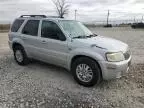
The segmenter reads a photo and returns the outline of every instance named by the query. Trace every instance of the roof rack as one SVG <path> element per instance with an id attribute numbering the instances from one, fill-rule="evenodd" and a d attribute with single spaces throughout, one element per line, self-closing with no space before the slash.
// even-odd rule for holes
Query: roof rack
<path id="1" fill-rule="evenodd" d="M 36 17 L 49 18 L 61 18 L 58 16 L 52 16 L 40 15 L 21 15 L 20 18 L 29 17 Z M 63 18 L 64 18 L 64 17 L 63 16 Z"/>
<path id="2" fill-rule="evenodd" d="M 44 15 L 22 15 L 20 16 L 21 18 L 26 17 L 41 17 L 46 18 L 48 16 Z"/>

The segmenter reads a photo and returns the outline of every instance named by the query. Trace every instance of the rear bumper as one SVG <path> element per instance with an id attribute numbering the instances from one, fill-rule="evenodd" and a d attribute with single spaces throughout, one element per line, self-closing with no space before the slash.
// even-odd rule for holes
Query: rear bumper
<path id="1" fill-rule="evenodd" d="M 122 77 L 127 71 L 128 73 L 129 68 L 131 64 L 131 55 L 130 58 L 127 60 L 119 62 L 115 62 L 101 61 L 100 64 L 102 72 L 103 79 L 106 80 L 114 79 Z"/>

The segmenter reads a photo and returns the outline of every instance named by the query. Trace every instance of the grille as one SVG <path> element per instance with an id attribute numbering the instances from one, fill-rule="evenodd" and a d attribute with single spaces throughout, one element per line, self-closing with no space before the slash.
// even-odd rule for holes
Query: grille
<path id="1" fill-rule="evenodd" d="M 130 51 L 128 51 L 124 53 L 125 60 L 128 60 L 130 56 Z"/>

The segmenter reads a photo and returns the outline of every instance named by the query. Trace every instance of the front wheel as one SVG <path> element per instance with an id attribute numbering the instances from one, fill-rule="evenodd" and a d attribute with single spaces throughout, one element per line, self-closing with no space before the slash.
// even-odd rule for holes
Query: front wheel
<path id="1" fill-rule="evenodd" d="M 74 63 L 72 65 L 72 70 L 74 78 L 79 84 L 87 87 L 92 86 L 96 85 L 94 84 L 99 84 L 101 80 L 101 72 L 99 68 L 97 63 L 93 60 L 89 58 L 85 57 L 82 57 L 74 61 Z"/>

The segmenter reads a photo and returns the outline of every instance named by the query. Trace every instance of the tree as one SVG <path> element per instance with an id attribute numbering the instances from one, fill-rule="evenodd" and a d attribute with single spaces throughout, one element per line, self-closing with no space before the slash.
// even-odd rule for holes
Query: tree
<path id="1" fill-rule="evenodd" d="M 64 18 L 64 15 L 67 14 L 68 14 L 69 6 L 70 6 L 68 2 L 65 0 L 52 0 L 55 6 L 56 6 L 57 14 L 58 14 L 60 18 Z"/>

